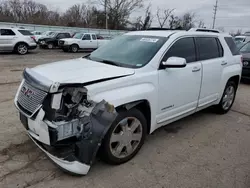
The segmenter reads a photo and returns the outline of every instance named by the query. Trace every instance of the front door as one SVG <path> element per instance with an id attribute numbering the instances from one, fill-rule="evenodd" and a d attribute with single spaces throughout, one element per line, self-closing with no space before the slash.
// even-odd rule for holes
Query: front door
<path id="1" fill-rule="evenodd" d="M 82 39 L 81 43 L 80 44 L 80 48 L 85 49 L 93 49 L 95 44 L 94 45 L 94 41 L 92 39 L 90 34 L 85 34 Z"/>
<path id="2" fill-rule="evenodd" d="M 158 111 L 157 123 L 160 124 L 177 117 L 190 113 L 195 112 L 198 104 L 199 94 L 201 85 L 202 73 L 202 68 L 201 63 L 197 61 L 194 39 L 195 38 L 190 37 L 179 39 L 174 43 L 166 53 L 162 61 L 166 61 L 170 57 L 181 57 L 186 59 L 187 63 L 186 67 L 182 68 L 168 68 L 159 70 L 159 93 L 158 102 L 159 106 Z"/>

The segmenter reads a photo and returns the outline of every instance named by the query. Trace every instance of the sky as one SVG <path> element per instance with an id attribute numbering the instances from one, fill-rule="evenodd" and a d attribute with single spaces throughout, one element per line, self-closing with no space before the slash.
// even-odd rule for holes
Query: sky
<path id="1" fill-rule="evenodd" d="M 250 0 L 218 0 L 218 8 L 215 27 L 223 27 L 227 32 L 234 31 L 240 29 L 244 31 L 250 30 Z M 213 20 L 213 10 L 216 0 L 155 0 L 145 0 L 145 5 L 151 3 L 152 7 L 152 13 L 155 14 L 158 7 L 161 9 L 175 9 L 176 15 L 181 15 L 189 11 L 193 11 L 196 15 L 197 19 L 204 21 L 207 28 L 211 28 Z M 77 3 L 83 3 L 89 1 L 87 0 L 34 0 L 37 2 L 42 3 L 46 5 L 51 9 L 56 9 L 60 11 L 64 11 L 71 6 Z M 131 17 L 132 20 L 138 16 L 143 15 L 145 11 L 141 10 L 142 11 L 137 11 L 132 14 Z M 155 16 L 152 26 L 158 26 L 157 20 Z"/>

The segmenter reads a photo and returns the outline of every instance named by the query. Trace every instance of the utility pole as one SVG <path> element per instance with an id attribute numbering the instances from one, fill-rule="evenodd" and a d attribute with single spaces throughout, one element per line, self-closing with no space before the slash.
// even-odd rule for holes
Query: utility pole
<path id="1" fill-rule="evenodd" d="M 107 7 L 107 0 L 105 0 L 105 6 L 104 4 L 105 8 L 105 22 L 106 28 L 108 31 L 108 20 Z"/>
<path id="2" fill-rule="evenodd" d="M 214 10 L 213 23 L 213 28 L 212 26 L 213 30 L 215 26 L 216 17 L 218 6 L 218 0 L 216 0 L 216 3 L 213 10 Z"/>

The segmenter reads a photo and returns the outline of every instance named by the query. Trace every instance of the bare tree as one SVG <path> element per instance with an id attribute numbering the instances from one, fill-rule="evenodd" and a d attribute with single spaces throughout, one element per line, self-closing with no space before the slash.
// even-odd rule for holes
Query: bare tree
<path id="1" fill-rule="evenodd" d="M 151 26 L 153 18 L 151 11 L 151 4 L 149 4 L 146 9 L 145 14 L 145 16 L 143 17 L 141 16 L 137 17 L 135 22 L 131 23 L 134 27 L 134 30 L 145 30 L 149 28 Z"/>
<path id="2" fill-rule="evenodd" d="M 171 15 L 169 19 L 169 28 L 172 29 L 180 29 L 181 27 L 181 21 L 179 17 L 174 15 L 175 14 L 171 14 Z"/>
<path id="3" fill-rule="evenodd" d="M 108 20 L 109 28 L 112 29 L 124 29 L 126 26 L 127 25 L 130 14 L 136 10 L 142 8 L 143 6 L 143 0 L 107 0 L 107 4 Z M 105 0 L 99 0 L 99 4 L 103 6 L 105 6 Z"/>
<path id="4" fill-rule="evenodd" d="M 159 7 L 158 7 L 156 15 L 157 17 L 160 28 L 163 28 L 166 22 L 171 15 L 174 10 L 175 9 L 169 9 L 163 10 L 163 12 L 161 11 Z"/>
<path id="5" fill-rule="evenodd" d="M 188 30 L 193 27 L 195 26 L 195 13 L 188 12 L 186 13 L 180 18 L 181 26 L 184 30 Z"/>
<path id="6" fill-rule="evenodd" d="M 205 24 L 203 20 L 200 20 L 198 24 L 198 28 L 205 28 Z"/>

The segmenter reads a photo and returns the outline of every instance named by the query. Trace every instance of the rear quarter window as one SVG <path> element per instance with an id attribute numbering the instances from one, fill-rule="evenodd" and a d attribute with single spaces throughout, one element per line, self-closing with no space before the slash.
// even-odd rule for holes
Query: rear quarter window
<path id="1" fill-rule="evenodd" d="M 239 50 L 236 45 L 232 38 L 233 37 L 226 37 L 224 38 L 233 56 L 234 55 L 240 55 L 240 54 Z"/>
<path id="2" fill-rule="evenodd" d="M 31 36 L 32 34 L 30 31 L 26 30 L 18 30 L 22 35 L 27 36 Z"/>

